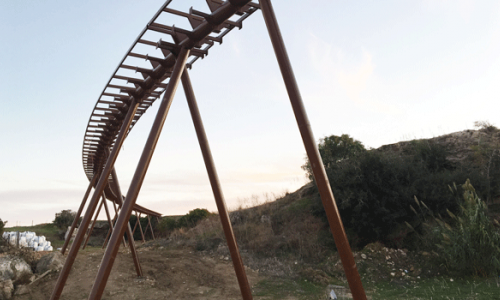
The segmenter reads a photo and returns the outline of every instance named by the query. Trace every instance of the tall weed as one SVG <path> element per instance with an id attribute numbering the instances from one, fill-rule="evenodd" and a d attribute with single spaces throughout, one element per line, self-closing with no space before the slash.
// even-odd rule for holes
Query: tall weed
<path id="1" fill-rule="evenodd" d="M 463 195 L 459 206 L 459 210 L 456 215 L 447 209 L 447 218 L 438 215 L 434 215 L 423 202 L 419 201 L 415 198 L 418 205 L 425 210 L 430 217 L 424 224 L 427 229 L 426 234 L 422 236 L 431 250 L 435 251 L 448 270 L 463 275 L 471 275 L 485 277 L 500 274 L 500 233 L 488 216 L 487 213 L 487 207 L 483 201 L 478 197 L 474 188 L 468 179 L 462 186 Z M 458 190 L 455 184 L 450 189 L 452 193 L 458 194 Z M 409 227 L 413 228 L 409 223 Z"/>

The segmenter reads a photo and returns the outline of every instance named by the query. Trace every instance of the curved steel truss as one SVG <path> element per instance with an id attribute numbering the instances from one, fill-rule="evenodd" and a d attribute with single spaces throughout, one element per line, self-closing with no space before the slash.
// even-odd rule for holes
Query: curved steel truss
<path id="1" fill-rule="evenodd" d="M 99 174 L 102 169 L 107 158 L 106 150 L 112 148 L 125 117 L 130 108 L 133 101 L 140 103 L 128 131 L 129 133 L 141 117 L 166 90 L 176 59 L 176 54 L 184 44 L 193 44 L 186 66 L 190 69 L 197 60 L 208 55 L 208 50 L 217 43 L 221 44 L 224 37 L 235 28 L 242 28 L 243 21 L 255 12 L 260 7 L 257 3 L 249 2 L 235 13 L 237 17 L 235 21 L 227 20 L 216 26 L 207 34 L 203 34 L 210 25 L 205 19 L 209 14 L 192 9 L 188 13 L 169 8 L 170 0 L 165 3 L 141 32 L 124 57 L 112 75 L 98 99 L 89 120 L 84 137 L 82 152 L 83 167 L 87 177 L 91 180 L 95 174 Z M 178 17 L 185 18 L 193 28 L 180 28 L 172 24 L 165 24 L 164 19 L 168 21 L 171 17 Z M 224 1 L 216 0 L 207 1 L 209 8 L 212 12 L 223 9 Z M 115 201 L 118 196 L 111 187 L 112 177 L 109 177 L 110 185 L 106 187 L 106 195 L 108 199 Z M 148 213 L 144 208 L 137 207 L 139 212 Z M 199 33 L 200 37 L 194 35 Z"/>
<path id="2" fill-rule="evenodd" d="M 208 50 L 217 43 L 221 44 L 224 37 L 235 28 L 241 28 L 244 20 L 260 9 L 263 15 L 280 68 L 313 172 L 354 299 L 366 299 L 360 279 L 312 132 L 270 0 L 261 0 L 257 3 L 250 0 L 206 0 L 208 8 L 205 12 L 191 8 L 187 11 L 179 11 L 170 7 L 172 0 L 168 0 L 152 18 L 129 49 L 106 85 L 97 102 L 90 117 L 84 137 L 82 155 L 84 171 L 90 182 L 71 229 L 73 231 L 93 188 L 95 188 L 79 228 L 89 228 L 93 215 L 97 216 L 104 205 L 112 232 L 90 295 L 88 299 L 101 299 L 103 292 L 120 245 L 127 238 L 138 276 L 143 276 L 137 253 L 129 220 L 133 211 L 140 214 L 159 217 L 160 214 L 136 204 L 137 198 L 177 87 L 182 82 L 206 167 L 224 232 L 243 299 L 252 299 L 251 291 L 233 231 L 222 191 L 187 70 L 199 59 L 208 55 Z M 122 194 L 114 166 L 117 157 L 126 137 L 141 117 L 162 95 L 162 100 L 126 196 Z M 79 230 L 70 249 L 65 263 L 50 299 L 59 299 L 74 261 L 85 236 L 85 230 Z M 106 198 L 118 206 L 115 220 L 111 220 Z M 175 26 L 173 22 L 179 22 L 186 26 Z M 63 255 L 67 246 L 67 241 L 62 249 Z"/>

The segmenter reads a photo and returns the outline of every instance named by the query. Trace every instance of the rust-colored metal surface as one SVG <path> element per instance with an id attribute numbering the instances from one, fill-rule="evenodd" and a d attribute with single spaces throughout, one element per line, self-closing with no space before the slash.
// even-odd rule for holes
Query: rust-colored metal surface
<path id="1" fill-rule="evenodd" d="M 354 299 L 366 299 L 366 297 L 356 265 L 336 204 L 325 170 L 322 160 L 317 147 L 294 74 L 288 56 L 270 0 L 260 0 L 261 7 L 263 14 L 284 81 L 304 144 L 308 158 L 312 167 L 314 176 L 330 226 L 347 278 Z"/>
<path id="2" fill-rule="evenodd" d="M 322 160 L 317 147 L 294 74 L 288 56 L 270 0 L 260 0 L 261 7 L 273 46 L 296 119 L 303 141 L 309 161 L 312 167 L 314 176 L 330 226 L 347 278 L 354 299 L 364 300 L 366 297 L 356 265 L 336 204 L 326 173 Z"/>
<path id="3" fill-rule="evenodd" d="M 226 239 L 237 278 L 241 289 L 242 295 L 244 299 L 252 299 L 251 290 L 245 272 L 244 267 L 232 227 L 229 215 L 222 191 L 210 148 L 196 100 L 189 76 L 186 69 L 182 76 L 182 82 L 190 111 L 204 160 L 212 189 L 223 228 Z"/>
<path id="4" fill-rule="evenodd" d="M 80 206 L 75 216 L 75 218 L 72 224 L 66 239 L 63 245 L 61 252 L 64 255 L 66 249 L 69 244 L 75 228 L 76 228 L 82 212 L 92 188 L 96 181 L 97 177 L 98 176 L 94 176 L 90 182 L 86 192 L 84 196 Z"/>
<path id="5" fill-rule="evenodd" d="M 95 216 L 91 226 L 90 227 L 87 231 L 87 236 L 83 244 L 82 250 L 83 249 L 85 249 L 87 245 L 93 230 L 95 225 L 97 221 L 98 215 L 99 215 L 104 203 L 104 201 L 106 201 L 104 197 L 102 197 L 102 199 L 98 209 L 96 213 L 95 212 Z M 85 228 L 80 228 L 83 229 Z"/>
<path id="6" fill-rule="evenodd" d="M 82 160 L 85 173 L 90 183 L 79 210 L 78 215 L 82 211 L 91 189 L 95 189 L 81 223 L 81 228 L 88 228 L 101 196 L 110 226 L 108 244 L 88 299 L 101 299 L 119 247 L 126 232 L 138 275 L 141 271 L 132 235 L 138 226 L 144 242 L 144 234 L 139 219 L 142 213 L 148 217 L 148 225 L 154 238 L 150 216 L 161 217 L 160 213 L 148 209 L 136 203 L 146 173 L 179 82 L 182 82 L 219 213 L 243 299 L 252 299 L 251 291 L 233 231 L 214 163 L 187 70 L 200 58 L 204 58 L 215 43 L 222 43 L 223 38 L 234 28 L 241 28 L 244 20 L 261 8 L 298 125 L 313 171 L 354 299 L 362 300 L 367 299 L 361 282 L 312 132 L 270 0 L 262 0 L 258 3 L 248 0 L 206 0 L 210 13 L 203 12 L 192 8 L 187 11 L 179 11 L 168 7 L 173 0 L 168 0 L 152 18 L 129 49 L 106 85 L 95 106 L 88 123 L 83 142 Z M 163 94 L 163 97 L 139 162 L 125 197 L 122 194 L 114 167 L 115 162 L 126 137 L 141 117 Z M 85 235 L 85 230 L 79 230 L 76 236 L 50 299 L 59 299 L 72 266 Z M 170 23 L 170 18 L 184 18 L 191 28 L 179 28 Z M 112 222 L 105 199 L 112 201 L 116 214 Z M 132 231 L 129 222 L 130 216 L 135 211 L 137 221 Z M 67 246 L 65 242 L 63 254 Z"/>

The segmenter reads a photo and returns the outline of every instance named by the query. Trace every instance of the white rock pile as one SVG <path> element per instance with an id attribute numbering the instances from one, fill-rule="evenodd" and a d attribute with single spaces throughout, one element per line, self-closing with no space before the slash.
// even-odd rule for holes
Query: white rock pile
<path id="1" fill-rule="evenodd" d="M 6 240 L 13 246 L 19 245 L 19 247 L 27 247 L 31 248 L 35 251 L 53 251 L 53 247 L 51 246 L 51 242 L 46 240 L 45 236 L 36 236 L 36 233 L 28 231 L 24 232 L 17 232 L 13 231 L 11 232 L 3 232 L 2 238 Z"/>

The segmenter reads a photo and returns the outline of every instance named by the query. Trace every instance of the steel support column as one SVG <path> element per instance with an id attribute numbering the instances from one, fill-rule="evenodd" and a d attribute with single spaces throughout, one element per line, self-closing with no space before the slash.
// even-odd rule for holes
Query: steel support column
<path id="1" fill-rule="evenodd" d="M 109 225 L 109 229 L 106 237 L 102 247 L 104 249 L 107 242 L 107 239 L 109 235 L 110 235 L 112 231 L 114 226 L 113 225 L 113 221 L 115 221 L 111 219 L 109 209 L 106 202 L 104 202 L 104 205 L 107 218 Z"/>
<path id="2" fill-rule="evenodd" d="M 126 232 L 127 237 L 129 245 L 129 246 L 136 270 L 138 276 L 142 276 L 142 271 L 137 253 L 136 246 L 135 248 L 135 243 L 130 224 L 131 223 L 127 221 Z M 113 180 L 113 184 L 118 194 L 118 199 L 122 200 L 122 194 L 115 169 L 114 167 L 111 173 L 111 176 Z M 123 200 L 122 202 L 121 200 L 119 204 L 123 205 Z M 124 239 L 123 235 L 122 233 L 122 238 Z"/>
<path id="3" fill-rule="evenodd" d="M 97 221 L 98 215 L 99 215 L 102 208 L 105 200 L 104 196 L 103 195 L 101 202 L 95 215 L 94 219 L 90 228 L 87 232 L 87 237 L 84 242 L 83 245 L 82 250 L 85 249 L 87 244 L 89 240 L 95 225 Z"/>
<path id="4" fill-rule="evenodd" d="M 152 239 L 155 240 L 154 231 L 153 233 L 152 225 L 150 221 L 150 215 L 147 215 L 148 223 L 145 229 L 146 234 L 147 233 L 147 229 L 149 228 L 151 232 L 152 236 Z"/>
<path id="5" fill-rule="evenodd" d="M 113 231 L 111 227 L 109 229 L 104 242 L 102 248 L 103 249 L 105 248 L 107 243 L 108 239 L 112 232 Z M 115 214 L 112 220 L 112 225 L 113 223 L 114 224 L 116 219 L 118 214 L 117 207 L 116 209 L 116 204 L 114 201 L 113 204 Z M 124 247 L 125 245 L 125 240 L 124 242 Z M 113 224 L 113 228 L 114 228 L 114 226 Z"/>
<path id="6" fill-rule="evenodd" d="M 62 248 L 61 253 L 64 255 L 66 249 L 69 244 L 72 235 L 77 225 L 84 207 L 88 198 L 88 197 L 93 186 L 97 180 L 98 174 L 97 174 L 93 176 L 93 177 L 89 184 L 89 185 L 81 203 L 81 204 L 75 216 L 75 218 L 71 226 L 70 230 Z"/>
<path id="7" fill-rule="evenodd" d="M 148 215 L 148 222 L 150 226 L 150 230 L 152 235 L 153 240 L 155 240 L 155 237 L 154 232 L 152 227 L 151 218 L 150 220 L 150 215 Z"/>
<path id="8" fill-rule="evenodd" d="M 109 229 L 104 242 L 102 248 L 103 249 L 105 248 L 109 238 L 113 230 L 111 228 Z M 113 225 L 116 219 L 118 214 L 115 206 L 115 215 L 112 220 Z M 126 247 L 126 243 L 125 238 L 124 236 L 122 240 L 123 242 L 123 246 Z"/>
<path id="9" fill-rule="evenodd" d="M 112 150 L 100 175 L 93 195 L 80 226 L 82 228 L 87 228 L 98 203 L 100 197 L 107 183 L 110 174 L 127 133 L 134 118 L 137 109 L 140 103 L 133 101 L 125 117 L 115 142 Z M 65 284 L 84 237 L 85 231 L 83 230 L 79 230 L 70 249 L 65 263 L 60 273 L 52 294 L 50 299 L 53 300 L 59 299 L 62 293 Z"/>
<path id="10" fill-rule="evenodd" d="M 138 223 L 137 211 L 135 212 L 136 218 L 136 222 L 133 229 L 132 234 L 135 234 L 135 231 L 137 227 Z"/>
<path id="11" fill-rule="evenodd" d="M 183 47 L 177 57 L 168 85 L 154 121 L 152 128 L 132 180 L 113 232 L 111 236 L 92 289 L 88 299 L 101 299 L 106 284 L 119 248 L 119 240 L 125 231 L 134 206 L 145 176 L 164 123 L 171 104 L 186 62 L 190 52 L 190 50 Z"/>
<path id="12" fill-rule="evenodd" d="M 346 275 L 354 300 L 366 299 L 365 293 L 345 232 L 323 164 L 321 157 L 318 150 L 302 100 L 298 86 L 293 72 L 272 6 L 270 0 L 260 0 L 259 2 L 269 34 L 286 87 L 296 119 L 313 172 L 334 238 Z"/>
<path id="13" fill-rule="evenodd" d="M 205 131 L 189 76 L 186 69 L 182 75 L 182 82 L 198 139 L 211 185 L 219 214 L 230 253 L 242 296 L 244 300 L 252 299 L 251 291 L 235 237 L 230 220 L 229 214 L 227 208 L 224 198 L 215 166 Z"/>
<path id="14" fill-rule="evenodd" d="M 145 243 L 145 237 L 144 232 L 142 228 L 141 221 L 140 223 L 140 218 L 142 213 L 139 213 L 138 217 L 137 215 L 137 211 L 136 213 L 137 220 L 139 227 L 139 228 L 141 235 L 143 243 Z"/>
<path id="15" fill-rule="evenodd" d="M 110 216 L 109 207 L 108 209 L 107 203 L 108 202 L 104 201 L 104 205 L 105 211 L 109 225 L 111 230 L 113 229 L 113 225 L 112 220 Z"/>

